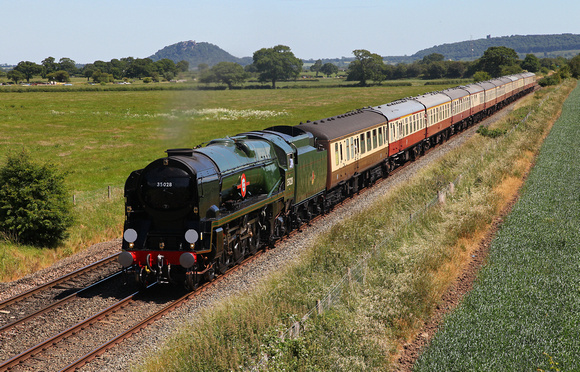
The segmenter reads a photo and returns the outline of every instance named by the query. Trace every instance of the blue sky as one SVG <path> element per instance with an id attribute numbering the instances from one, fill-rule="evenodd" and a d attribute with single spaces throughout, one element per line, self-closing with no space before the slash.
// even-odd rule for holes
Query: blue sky
<path id="1" fill-rule="evenodd" d="M 419 50 L 437 45 L 492 36 L 571 33 L 580 34 L 580 1 L 498 0 L 464 1 L 454 0 L 417 1 L 413 0 L 217 0 L 1 0 L 2 18 L 0 22 L 0 64 L 14 64 L 26 60 L 39 63 L 48 56 L 58 59 L 65 57 L 84 63 L 126 57 L 144 58 L 164 47 L 181 41 L 192 40 L 208 42 L 218 46 L 237 57 L 251 56 L 255 50 L 280 44 L 289 46 L 297 57 L 307 59 L 351 57 L 354 49 L 365 49 L 381 55 L 411 55 Z"/>

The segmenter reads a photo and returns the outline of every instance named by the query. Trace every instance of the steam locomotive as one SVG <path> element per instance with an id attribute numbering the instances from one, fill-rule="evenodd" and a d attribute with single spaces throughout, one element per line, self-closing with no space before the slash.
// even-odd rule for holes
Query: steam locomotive
<path id="1" fill-rule="evenodd" d="M 425 151 L 488 116 L 507 104 L 532 91 L 536 85 L 535 74 L 522 73 L 366 108 L 295 126 L 274 126 L 262 131 L 249 132 L 210 141 L 205 147 L 167 150 L 167 156 L 154 161 L 143 169 L 132 172 L 125 183 L 126 210 L 122 249 L 118 262 L 126 269 L 134 271 L 136 279 L 144 286 L 154 282 L 173 283 L 192 289 L 203 281 L 210 281 L 256 251 L 272 245 L 291 230 L 330 210 L 338 203 L 390 173 L 395 168 L 422 155 Z"/>

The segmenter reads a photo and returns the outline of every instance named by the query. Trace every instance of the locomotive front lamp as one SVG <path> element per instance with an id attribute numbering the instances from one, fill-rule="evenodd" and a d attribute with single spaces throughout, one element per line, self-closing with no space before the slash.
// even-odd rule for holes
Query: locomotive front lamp
<path id="1" fill-rule="evenodd" d="M 136 230 L 130 228 L 125 231 L 123 235 L 124 239 L 129 243 L 134 243 L 137 239 L 138 235 L 136 231 Z"/>
<path id="2" fill-rule="evenodd" d="M 190 229 L 186 231 L 185 235 L 185 239 L 188 243 L 193 244 L 198 241 L 199 236 L 196 230 Z"/>

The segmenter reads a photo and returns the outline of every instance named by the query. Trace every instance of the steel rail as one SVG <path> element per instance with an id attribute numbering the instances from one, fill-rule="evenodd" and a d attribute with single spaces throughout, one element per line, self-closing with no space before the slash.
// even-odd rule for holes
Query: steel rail
<path id="1" fill-rule="evenodd" d="M 56 344 L 62 340 L 99 321 L 105 316 L 118 310 L 126 306 L 130 303 L 135 300 L 135 298 L 140 292 L 136 292 L 105 309 L 67 329 L 58 334 L 23 352 L 0 364 L 0 370 L 5 370 L 13 367 Z"/>
<path id="2" fill-rule="evenodd" d="M 96 262 L 53 280 L 44 284 L 12 297 L 0 302 L 0 309 L 19 301 L 23 300 L 43 290 L 57 285 L 73 277 L 78 276 L 95 268 L 102 265 L 106 264 L 115 259 L 118 255 L 118 253 L 110 256 Z"/>
<path id="3" fill-rule="evenodd" d="M 37 317 L 51 310 L 72 300 L 82 293 L 91 289 L 105 282 L 113 279 L 117 277 L 123 273 L 123 270 L 116 273 L 99 281 L 94 283 L 89 286 L 79 290 L 37 311 L 17 320 L 0 327 L 0 332 L 7 331 L 15 326 L 33 318 Z"/>
<path id="4" fill-rule="evenodd" d="M 170 312 L 182 305 L 188 300 L 200 294 L 215 285 L 234 272 L 261 256 L 266 250 L 260 250 L 255 254 L 245 259 L 212 282 L 206 282 L 194 291 L 188 293 L 140 322 L 107 342 L 99 346 L 84 356 L 78 359 L 64 368 L 60 370 L 61 372 L 68 371 L 74 371 L 88 363 L 123 341 L 140 331 Z"/>

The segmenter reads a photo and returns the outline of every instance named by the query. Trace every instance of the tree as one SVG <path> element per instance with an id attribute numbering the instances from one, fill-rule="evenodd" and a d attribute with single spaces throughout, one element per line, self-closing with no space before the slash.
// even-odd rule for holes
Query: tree
<path id="1" fill-rule="evenodd" d="M 43 68 L 43 67 L 33 62 L 27 61 L 22 61 L 18 63 L 18 65 L 13 69 L 20 72 L 24 75 L 24 76 L 28 83 L 30 80 L 33 76 L 42 74 Z"/>
<path id="2" fill-rule="evenodd" d="M 83 76 L 87 78 L 87 82 L 91 78 L 93 74 L 96 70 L 94 64 L 87 64 L 83 67 L 82 72 Z"/>
<path id="3" fill-rule="evenodd" d="M 580 54 L 576 55 L 578 56 L 573 57 L 570 61 L 568 65 L 570 68 L 570 72 L 573 78 L 579 79 L 580 77 Z"/>
<path id="4" fill-rule="evenodd" d="M 200 72 L 198 77 L 198 81 L 205 84 L 209 84 L 215 82 L 217 82 L 217 79 L 215 75 L 211 70 L 207 69 Z"/>
<path id="5" fill-rule="evenodd" d="M 147 76 L 151 76 L 153 69 L 153 61 L 149 58 L 145 58 L 143 59 L 135 59 L 128 67 L 126 72 L 126 76 L 132 78 L 136 78 L 140 79 Z"/>
<path id="6" fill-rule="evenodd" d="M 323 65 L 322 66 L 322 62 L 319 58 L 311 67 L 310 65 L 310 71 L 316 73 L 316 77 L 318 77 L 319 72 L 320 72 Z"/>
<path id="7" fill-rule="evenodd" d="M 478 82 L 485 81 L 491 79 L 491 77 L 488 72 L 482 71 L 477 71 L 473 76 L 474 82 Z"/>
<path id="8" fill-rule="evenodd" d="M 457 61 L 452 61 L 448 63 L 447 68 L 447 75 L 445 75 L 449 78 L 461 78 L 465 73 L 467 69 L 467 68 L 463 62 Z"/>
<path id="9" fill-rule="evenodd" d="M 523 71 L 520 65 L 519 64 L 516 64 L 512 65 L 506 65 L 502 66 L 500 74 L 500 76 L 510 75 L 520 73 Z"/>
<path id="10" fill-rule="evenodd" d="M 444 55 L 437 53 L 431 53 L 431 54 L 424 56 L 421 62 L 421 63 L 428 64 L 434 62 L 439 62 L 444 61 Z"/>
<path id="11" fill-rule="evenodd" d="M 406 77 L 407 77 L 407 65 L 403 63 L 399 63 L 394 67 L 393 72 L 393 79 L 402 79 Z"/>
<path id="12" fill-rule="evenodd" d="M 103 72 L 99 69 L 95 69 L 91 77 L 95 83 L 106 83 L 114 81 L 114 79 L 113 75 Z"/>
<path id="13" fill-rule="evenodd" d="M 527 54 L 523 61 L 521 65 L 522 68 L 530 72 L 534 72 L 534 73 L 539 71 L 541 67 L 540 60 L 533 54 Z"/>
<path id="14" fill-rule="evenodd" d="M 55 61 L 55 57 L 46 57 L 41 63 L 43 67 L 43 71 L 41 76 L 44 78 L 49 74 L 58 70 L 58 65 Z"/>
<path id="15" fill-rule="evenodd" d="M 64 57 L 59 60 L 58 67 L 59 65 L 59 70 L 65 71 L 69 73 L 69 75 L 73 75 L 77 73 L 78 69 L 77 69 L 75 61 L 69 58 Z"/>
<path id="16" fill-rule="evenodd" d="M 25 79 L 25 75 L 19 71 L 15 70 L 12 70 L 7 73 L 7 78 L 11 80 L 16 84 L 17 84 Z"/>
<path id="17" fill-rule="evenodd" d="M 168 72 L 177 73 L 177 68 L 173 60 L 166 58 L 164 58 L 153 63 L 155 68 L 159 73 L 164 74 L 162 73 Z"/>
<path id="18" fill-rule="evenodd" d="M 210 66 L 206 63 L 199 63 L 197 67 L 198 71 L 202 72 L 208 70 L 209 70 Z"/>
<path id="19" fill-rule="evenodd" d="M 66 71 L 60 70 L 48 74 L 46 78 L 50 81 L 63 82 L 69 82 L 70 80 L 70 76 L 68 72 Z"/>
<path id="20" fill-rule="evenodd" d="M 337 66 L 332 63 L 328 62 L 329 63 L 325 63 L 320 69 L 320 72 L 324 74 L 328 77 L 333 74 L 337 74 L 339 70 Z"/>
<path id="21" fill-rule="evenodd" d="M 444 63 L 439 61 L 440 62 L 432 62 L 427 65 L 426 74 L 429 79 L 439 79 L 443 77 L 446 73 L 446 69 Z"/>
<path id="22" fill-rule="evenodd" d="M 383 69 L 384 63 L 382 58 L 380 55 L 372 53 L 367 50 L 361 49 L 358 50 L 354 50 L 355 59 L 349 64 L 348 69 L 347 81 L 359 81 L 361 86 L 365 86 L 368 80 L 372 80 L 376 82 L 380 82 L 384 80 Z"/>
<path id="23" fill-rule="evenodd" d="M 495 47 L 490 47 L 485 51 L 483 55 L 479 60 L 478 64 L 480 70 L 487 72 L 493 77 L 497 77 L 501 76 L 502 68 L 512 66 L 517 64 L 518 58 L 517 53 L 513 49 L 502 46 Z"/>
<path id="24" fill-rule="evenodd" d="M 185 60 L 181 60 L 176 64 L 176 68 L 181 72 L 187 72 L 189 69 L 189 62 Z"/>
<path id="25" fill-rule="evenodd" d="M 263 48 L 253 53 L 253 62 L 259 74 L 259 80 L 262 82 L 270 81 L 272 84 L 272 88 L 276 89 L 276 82 L 282 80 L 294 79 L 301 73 L 303 62 L 294 55 L 288 46 L 278 45 L 271 48 Z"/>
<path id="26" fill-rule="evenodd" d="M 34 162 L 28 152 L 24 151 L 17 153 L 9 153 L 7 158 L 6 165 L 0 169 L 0 230 L 10 237 L 19 242 L 32 245 L 53 247 L 66 238 L 68 228 L 72 223 L 72 217 L 70 201 L 65 187 L 64 174 L 60 172 L 51 164 L 39 164 Z"/>
<path id="27" fill-rule="evenodd" d="M 249 75 L 242 66 L 234 62 L 220 62 L 211 68 L 211 71 L 217 81 L 221 82 L 227 85 L 230 90 L 236 85 L 243 83 L 247 79 Z"/>
<path id="28" fill-rule="evenodd" d="M 424 64 L 420 62 L 414 62 L 416 63 L 411 63 L 406 66 L 405 77 L 410 78 L 416 78 L 426 71 L 426 66 L 429 66 Z"/>

